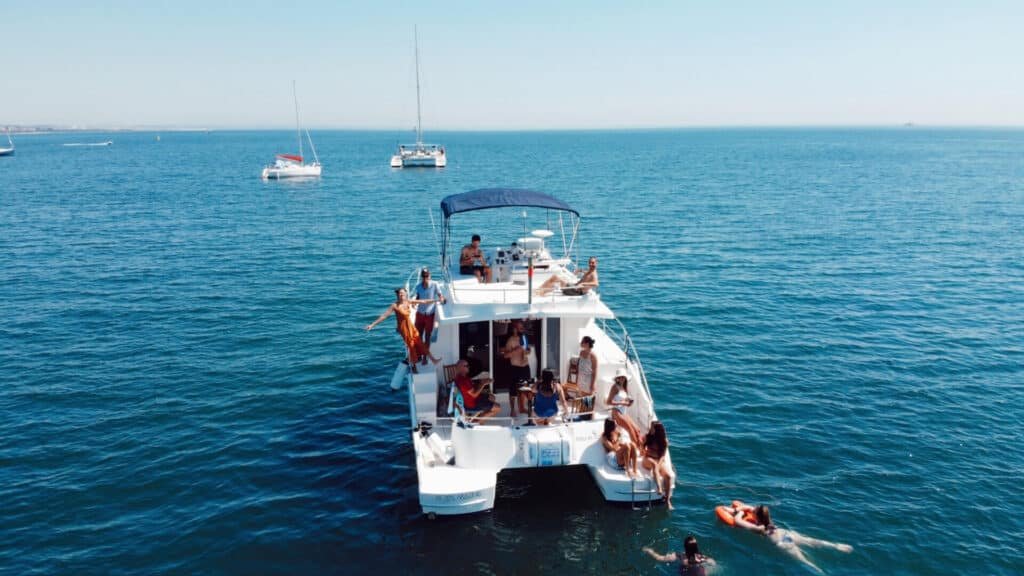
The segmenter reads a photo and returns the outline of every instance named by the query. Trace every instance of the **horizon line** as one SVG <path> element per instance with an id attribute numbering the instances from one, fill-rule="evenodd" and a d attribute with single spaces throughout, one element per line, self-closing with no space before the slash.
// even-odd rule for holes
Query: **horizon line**
<path id="1" fill-rule="evenodd" d="M 803 123 L 697 124 L 673 125 L 640 125 L 577 127 L 560 126 L 550 127 L 524 127 L 432 128 L 430 132 L 447 133 L 504 132 L 512 133 L 529 132 L 592 132 L 615 131 L 658 131 L 720 129 L 901 129 L 923 128 L 934 129 L 1024 129 L 1024 124 L 979 124 L 961 123 L 938 124 L 906 122 L 901 123 Z M 290 131 L 295 129 L 286 125 L 206 126 L 145 124 L 133 125 L 70 125 L 39 123 L 28 124 L 0 123 L 3 127 L 11 129 L 11 134 L 40 134 L 62 132 L 146 132 L 165 131 L 169 132 Z M 416 131 L 408 128 L 380 127 L 360 127 L 325 125 L 304 127 L 305 130 L 318 131 L 407 133 Z"/>

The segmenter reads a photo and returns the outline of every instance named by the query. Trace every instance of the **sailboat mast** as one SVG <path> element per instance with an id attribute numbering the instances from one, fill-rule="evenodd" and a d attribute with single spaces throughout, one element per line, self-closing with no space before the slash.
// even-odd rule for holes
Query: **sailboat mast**
<path id="1" fill-rule="evenodd" d="M 416 70 L 416 82 L 417 104 L 417 146 L 422 148 L 422 136 L 420 92 L 420 83 L 418 57 L 418 31 L 416 26 L 414 26 L 414 47 Z"/>
<path id="2" fill-rule="evenodd" d="M 302 157 L 303 155 L 303 149 L 301 128 L 299 118 L 299 108 L 297 100 L 296 82 L 293 79 L 293 96 L 295 111 L 296 121 L 296 125 L 297 137 L 299 149 L 299 156 Z"/>

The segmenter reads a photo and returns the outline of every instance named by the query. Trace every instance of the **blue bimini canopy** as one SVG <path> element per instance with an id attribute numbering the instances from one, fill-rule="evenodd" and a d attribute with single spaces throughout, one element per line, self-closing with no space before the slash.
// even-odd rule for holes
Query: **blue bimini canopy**
<path id="1" fill-rule="evenodd" d="M 571 212 L 578 217 L 579 213 L 563 201 L 544 193 L 529 190 L 500 188 L 489 188 L 476 190 L 448 196 L 441 201 L 441 208 L 446 221 L 453 214 L 484 209 L 506 207 L 536 207 Z"/>

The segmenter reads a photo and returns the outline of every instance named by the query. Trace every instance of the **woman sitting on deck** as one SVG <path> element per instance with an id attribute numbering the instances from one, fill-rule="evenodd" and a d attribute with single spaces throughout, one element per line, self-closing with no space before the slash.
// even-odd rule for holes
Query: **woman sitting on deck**
<path id="1" fill-rule="evenodd" d="M 554 381 L 554 373 L 550 370 L 544 370 L 542 373 L 542 380 L 537 384 L 536 393 L 533 402 L 533 411 L 536 423 L 540 425 L 546 425 L 551 424 L 558 411 L 558 402 L 561 401 L 562 405 L 566 405 L 565 397 L 560 384 Z"/>
<path id="2" fill-rule="evenodd" d="M 605 403 L 612 408 L 611 416 L 617 425 L 627 430 L 632 441 L 638 447 L 642 441 L 640 429 L 626 413 L 627 408 L 633 404 L 633 400 L 628 394 L 628 377 L 626 371 L 620 368 L 616 372 L 613 384 Z"/>
<path id="3" fill-rule="evenodd" d="M 666 459 L 668 452 L 668 441 L 664 426 L 660 421 L 653 421 L 643 443 L 644 458 L 642 463 L 644 467 L 652 472 L 658 493 L 665 496 L 666 505 L 669 510 L 673 509 L 671 499 L 675 481 L 675 476 Z"/>
<path id="4" fill-rule="evenodd" d="M 640 476 L 637 465 L 638 459 L 638 447 L 631 442 L 628 434 L 623 434 L 613 419 L 607 419 L 604 423 L 604 431 L 601 438 L 602 445 L 607 453 L 608 462 L 613 468 L 625 471 L 628 477 L 633 478 Z"/>

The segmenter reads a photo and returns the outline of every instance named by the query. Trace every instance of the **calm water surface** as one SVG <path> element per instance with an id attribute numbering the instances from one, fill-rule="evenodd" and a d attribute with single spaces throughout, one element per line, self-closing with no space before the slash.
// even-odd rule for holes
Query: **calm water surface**
<path id="1" fill-rule="evenodd" d="M 853 554 L 812 550 L 809 555 L 830 574 L 1021 573 L 1024 569 L 1024 490 L 1024 131 L 907 130 L 744 130 L 433 135 L 450 149 L 450 166 L 444 171 L 391 171 L 387 166 L 396 133 L 313 133 L 325 168 L 322 181 L 263 183 L 258 169 L 276 151 L 290 151 L 291 132 L 234 132 L 26 136 L 17 139 L 18 155 L 0 162 L 0 573 L 287 573 L 673 573 L 639 553 L 642 545 L 671 550 L 691 531 L 728 574 L 807 572 L 760 538 L 715 523 L 712 507 L 735 498 L 772 505 L 777 523 L 813 536 L 854 544 Z M 363 331 L 414 266 L 436 262 L 428 212 L 447 194 L 496 185 L 542 189 L 565 199 L 584 214 L 582 254 L 601 257 L 603 296 L 630 329 L 643 357 L 680 477 L 675 513 L 606 505 L 585 474 L 517 477 L 501 483 L 497 508 L 487 515 L 430 521 L 419 515 L 404 396 L 387 389 L 400 346 L 392 330 Z M 110 148 L 64 148 L 62 142 L 110 139 Z"/>

